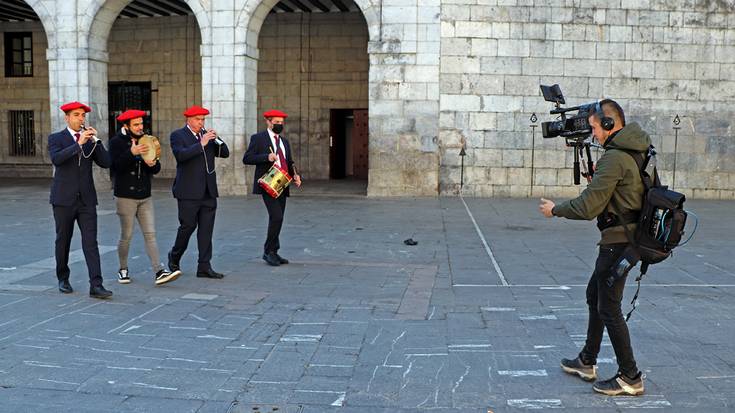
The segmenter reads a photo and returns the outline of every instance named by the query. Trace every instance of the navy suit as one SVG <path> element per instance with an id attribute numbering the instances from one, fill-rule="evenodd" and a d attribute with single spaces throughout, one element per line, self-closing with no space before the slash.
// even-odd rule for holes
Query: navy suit
<path id="1" fill-rule="evenodd" d="M 67 128 L 59 132 L 51 134 L 48 139 L 48 149 L 54 169 L 54 175 L 50 193 L 50 200 L 53 210 L 56 228 L 55 256 L 57 277 L 59 281 L 69 280 L 70 271 L 68 264 L 69 251 L 75 220 L 80 228 L 83 252 L 88 269 L 91 287 L 102 286 L 102 281 L 100 259 L 97 240 L 97 216 L 96 212 L 97 198 L 92 172 L 92 162 L 103 168 L 109 168 L 111 164 L 110 156 L 101 141 L 96 144 L 91 140 L 80 147 Z"/>
<path id="2" fill-rule="evenodd" d="M 187 126 L 172 132 L 170 137 L 172 150 L 177 163 L 176 175 L 172 190 L 174 196 L 178 202 L 178 215 L 180 224 L 174 245 L 169 255 L 169 262 L 178 264 L 188 245 L 189 239 L 198 226 L 197 238 L 199 252 L 198 265 L 198 271 L 207 271 L 211 269 L 212 239 L 218 193 L 215 168 L 215 157 L 229 158 L 229 151 L 227 146 L 224 142 L 219 146 L 213 139 L 203 148 L 199 140 Z"/>
<path id="3" fill-rule="evenodd" d="M 248 148 L 243 158 L 243 163 L 249 165 L 256 165 L 253 182 L 253 194 L 261 194 L 269 215 L 268 230 L 267 237 L 264 246 L 264 251 L 266 254 L 273 253 L 277 253 L 280 247 L 279 237 L 283 221 L 286 205 L 286 198 L 291 195 L 288 186 L 279 198 L 273 198 L 268 194 L 259 186 L 257 182 L 259 178 L 266 174 L 273 164 L 268 159 L 270 153 L 277 153 L 277 148 L 273 146 L 270 136 L 268 131 L 263 131 L 251 136 Z M 287 164 L 288 172 L 292 177 L 295 175 L 294 162 L 292 157 L 290 145 L 287 139 L 281 135 L 279 136 L 285 150 L 284 156 Z"/>

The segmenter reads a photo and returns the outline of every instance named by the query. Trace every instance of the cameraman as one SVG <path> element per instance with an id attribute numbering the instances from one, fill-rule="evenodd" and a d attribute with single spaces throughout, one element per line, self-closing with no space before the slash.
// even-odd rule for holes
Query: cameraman
<path id="1" fill-rule="evenodd" d="M 651 143 L 649 136 L 637 123 L 626 124 L 623 110 L 614 100 L 604 99 L 596 106 L 596 110 L 590 112 L 589 120 L 594 138 L 602 145 L 605 151 L 599 159 L 591 182 L 577 198 L 556 205 L 550 200 L 542 198 L 539 207 L 541 213 L 548 218 L 555 216 L 579 220 L 591 220 L 596 217 L 601 234 L 598 257 L 586 291 L 589 314 L 586 343 L 576 359 L 562 359 L 561 366 L 564 371 L 590 381 L 597 378 L 596 363 L 603 335 L 603 329 L 606 328 L 618 362 L 618 373 L 610 379 L 594 382 L 593 390 L 610 396 L 621 395 L 640 395 L 644 393 L 643 377 L 637 366 L 634 358 L 628 329 L 621 308 L 626 276 L 611 278 L 614 268 L 621 258 L 628 241 L 623 224 L 633 233 L 638 213 L 642 204 L 644 189 L 637 164 L 632 156 L 624 151 L 645 153 Z"/>

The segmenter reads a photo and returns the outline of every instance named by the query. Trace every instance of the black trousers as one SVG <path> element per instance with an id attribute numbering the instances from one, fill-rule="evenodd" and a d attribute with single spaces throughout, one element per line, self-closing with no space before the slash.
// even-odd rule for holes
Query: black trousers
<path id="1" fill-rule="evenodd" d="M 267 238 L 264 245 L 264 251 L 266 254 L 271 253 L 277 253 L 280 248 L 279 236 L 282 226 L 286 205 L 286 201 L 287 197 L 284 194 L 277 198 L 274 198 L 263 192 L 262 196 L 269 215 Z"/>
<path id="2" fill-rule="evenodd" d="M 70 269 L 68 265 L 71 240 L 73 234 L 75 220 L 80 230 L 81 234 L 82 248 L 88 270 L 90 286 L 94 287 L 101 286 L 103 282 L 97 238 L 97 222 L 96 205 L 86 205 L 78 198 L 72 206 L 53 206 L 56 231 L 55 252 L 57 277 L 59 281 L 68 280 L 70 275 Z"/>
<path id="3" fill-rule="evenodd" d="M 171 259 L 178 264 L 188 246 L 190 238 L 194 231 L 198 228 L 197 235 L 198 249 L 199 253 L 198 260 L 198 270 L 205 271 L 211 269 L 212 247 L 212 240 L 217 204 L 217 198 L 210 197 L 199 200 L 190 200 L 178 199 L 178 213 L 179 225 L 174 245 L 170 253 Z"/>
<path id="4" fill-rule="evenodd" d="M 612 286 L 608 286 L 607 279 L 610 275 L 612 266 L 623 252 L 627 244 L 600 245 L 595 267 L 587 287 L 586 296 L 589 309 L 589 318 L 586 343 L 580 354 L 581 360 L 586 364 L 596 364 L 597 356 L 599 352 L 603 335 L 603 329 L 606 328 L 616 356 L 619 367 L 619 371 L 629 377 L 634 377 L 638 372 L 632 349 L 628 327 L 623 316 L 621 305 L 625 283 L 627 277 L 618 278 Z"/>

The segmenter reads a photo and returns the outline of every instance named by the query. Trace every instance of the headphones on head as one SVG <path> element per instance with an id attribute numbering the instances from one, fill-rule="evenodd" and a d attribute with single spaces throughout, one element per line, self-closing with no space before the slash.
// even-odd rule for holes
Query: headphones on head
<path id="1" fill-rule="evenodd" d="M 610 117 L 604 116 L 602 108 L 601 102 L 598 101 L 595 106 L 595 114 L 600 121 L 601 126 L 603 130 L 609 131 L 613 129 L 615 125 L 614 119 Z"/>

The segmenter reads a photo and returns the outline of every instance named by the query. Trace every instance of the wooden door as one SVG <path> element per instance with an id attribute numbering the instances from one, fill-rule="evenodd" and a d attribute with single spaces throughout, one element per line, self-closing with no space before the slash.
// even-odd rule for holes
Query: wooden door
<path id="1" fill-rule="evenodd" d="M 355 109 L 353 112 L 354 119 L 353 138 L 353 157 L 354 173 L 353 175 L 355 179 L 368 179 L 369 160 L 368 158 L 369 152 L 368 129 L 368 109 Z"/>

